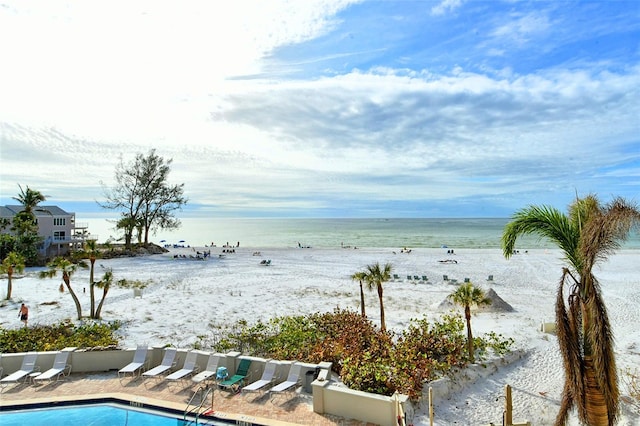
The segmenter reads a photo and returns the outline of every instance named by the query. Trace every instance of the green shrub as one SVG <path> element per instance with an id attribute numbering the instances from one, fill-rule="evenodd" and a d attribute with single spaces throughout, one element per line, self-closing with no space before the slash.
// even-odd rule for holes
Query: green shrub
<path id="1" fill-rule="evenodd" d="M 14 329 L 0 329 L 0 352 L 11 353 L 34 351 L 55 351 L 68 347 L 89 348 L 94 347 L 117 346 L 118 340 L 114 335 L 120 326 L 120 322 L 105 323 L 89 322 L 79 325 L 73 325 L 69 320 L 57 324 L 44 326 L 26 327 Z"/>

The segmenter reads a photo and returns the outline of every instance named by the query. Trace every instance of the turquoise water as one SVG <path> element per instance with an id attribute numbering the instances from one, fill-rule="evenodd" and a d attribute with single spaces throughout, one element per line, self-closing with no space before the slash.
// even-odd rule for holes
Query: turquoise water
<path id="1" fill-rule="evenodd" d="M 413 247 L 436 248 L 444 246 L 459 248 L 499 248 L 502 232 L 509 219 L 505 218 L 453 219 L 254 219 L 188 218 L 182 220 L 182 227 L 178 230 L 170 232 L 163 231 L 151 236 L 150 241 L 161 244 L 168 243 L 173 244 L 182 241 L 187 245 L 198 246 L 210 245 L 213 241 L 218 247 L 228 243 L 235 246 L 238 242 L 244 247 L 296 247 L 299 241 L 302 245 L 321 248 L 340 247 L 341 244 L 360 247 Z M 92 219 L 85 221 L 79 217 L 78 221 L 89 222 L 89 229 L 91 233 L 99 235 L 99 242 L 103 242 L 110 236 L 115 234 L 112 223 L 102 219 Z M 526 236 L 519 241 L 518 246 L 524 248 L 551 248 L 555 245 L 536 237 Z M 635 232 L 625 247 L 630 248 L 640 248 L 640 239 Z"/>
<path id="2" fill-rule="evenodd" d="M 50 426 L 55 425 L 80 426 L 115 426 L 119 425 L 138 426 L 175 426 L 183 423 L 180 419 L 133 410 L 129 410 L 108 405 L 93 405 L 91 406 L 46 409 L 28 410 L 24 411 L 0 414 L 0 423 L 4 426 Z M 227 423 L 203 423 L 223 425 Z"/>

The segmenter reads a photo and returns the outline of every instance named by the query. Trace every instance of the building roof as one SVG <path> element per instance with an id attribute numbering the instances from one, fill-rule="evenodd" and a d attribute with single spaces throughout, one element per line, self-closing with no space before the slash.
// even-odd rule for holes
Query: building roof
<path id="1" fill-rule="evenodd" d="M 65 211 L 59 207 L 51 205 L 49 206 L 39 205 L 34 211 L 34 216 L 47 216 L 51 215 L 56 216 L 68 216 L 74 214 Z M 0 217 L 9 218 L 13 218 L 16 214 L 20 212 L 24 209 L 24 205 L 7 205 L 5 206 L 0 206 Z"/>

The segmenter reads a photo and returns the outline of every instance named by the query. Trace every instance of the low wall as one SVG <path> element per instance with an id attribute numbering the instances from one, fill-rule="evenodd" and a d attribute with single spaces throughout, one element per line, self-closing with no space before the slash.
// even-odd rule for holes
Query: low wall
<path id="1" fill-rule="evenodd" d="M 384 426 L 398 426 L 397 416 L 401 412 L 397 406 L 409 404 L 408 398 L 404 395 L 390 397 L 350 389 L 329 381 L 316 380 L 312 383 L 313 389 L 313 404 L 314 412 L 321 414 L 329 414 Z"/>
<path id="2" fill-rule="evenodd" d="M 478 364 L 473 364 L 466 367 L 452 377 L 446 377 L 426 383 L 423 388 L 423 395 L 428 395 L 428 389 L 432 388 L 434 398 L 441 399 L 449 399 L 453 393 L 461 390 L 467 386 L 474 383 L 481 378 L 485 378 L 497 371 L 498 367 L 510 364 L 524 357 L 527 353 L 522 350 L 517 350 L 507 354 L 502 358 L 492 360 Z"/>

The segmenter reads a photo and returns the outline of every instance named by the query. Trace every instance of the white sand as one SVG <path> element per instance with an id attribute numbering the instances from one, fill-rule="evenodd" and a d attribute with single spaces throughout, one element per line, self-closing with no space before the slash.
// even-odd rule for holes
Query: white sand
<path id="1" fill-rule="evenodd" d="M 527 419 L 535 425 L 551 425 L 558 409 L 563 377 L 559 352 L 554 336 L 539 332 L 541 322 L 554 322 L 553 306 L 562 263 L 559 250 L 533 250 L 505 260 L 499 250 L 456 249 L 456 255 L 448 255 L 444 249 L 414 249 L 409 255 L 396 249 L 355 249 L 241 248 L 221 259 L 217 256 L 223 249 L 213 248 L 213 257 L 206 261 L 172 259 L 172 254 L 131 259 L 99 260 L 95 263 L 114 268 L 115 279 L 152 280 L 140 298 L 133 298 L 133 290 L 111 289 L 102 315 L 106 320 L 118 319 L 127 322 L 121 346 L 132 347 L 138 343 L 165 344 L 188 347 L 199 339 L 212 341 L 217 325 L 243 319 L 251 321 L 279 316 L 332 310 L 337 307 L 359 310 L 359 286 L 349 276 L 374 262 L 390 262 L 402 281 L 386 283 L 384 297 L 388 328 L 404 328 L 411 318 L 440 315 L 434 308 L 455 288 L 442 280 L 444 274 L 461 282 L 465 277 L 487 289 L 491 287 L 516 310 L 510 313 L 477 313 L 472 320 L 475 334 L 494 331 L 515 339 L 517 348 L 527 350 L 523 359 L 499 368 L 496 373 L 470 384 L 447 400 L 436 401 L 436 425 L 501 424 L 503 387 L 507 383 L 513 387 L 514 420 Z M 623 250 L 595 271 L 602 284 L 604 297 L 616 337 L 617 362 L 620 369 L 640 367 L 640 296 L 638 250 Z M 14 281 L 13 304 L 0 308 L 0 326 L 12 329 L 21 325 L 17 317 L 18 304 L 23 300 L 30 308 L 30 324 L 48 324 L 75 317 L 75 307 L 69 295 L 58 291 L 61 278 L 39 280 L 35 270 L 29 270 L 26 277 Z M 89 307 L 87 270 L 81 270 L 72 277 L 72 284 L 82 301 L 85 316 Z M 367 315 L 377 324 L 380 318 L 376 292 L 366 293 Z M 624 403 L 621 425 L 639 425 L 640 416 Z M 414 284 L 406 279 L 407 274 L 429 276 L 430 284 Z M 430 424 L 423 406 L 414 421 L 417 426 Z M 271 266 L 259 266 L 261 259 L 271 259 Z M 438 262 L 446 259 L 455 259 L 458 264 Z M 0 287 L 0 295 L 5 296 L 5 280 Z M 494 282 L 486 281 L 489 274 L 494 276 Z M 96 279 L 103 274 L 97 266 Z M 180 249 L 182 253 L 191 254 L 190 249 Z M 622 395 L 628 392 L 622 382 Z M 43 305 L 47 302 L 59 302 L 54 305 Z"/>

